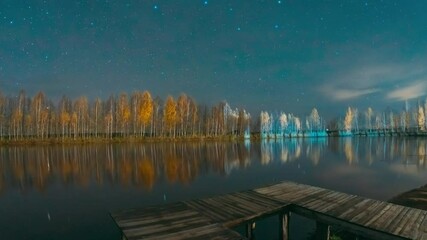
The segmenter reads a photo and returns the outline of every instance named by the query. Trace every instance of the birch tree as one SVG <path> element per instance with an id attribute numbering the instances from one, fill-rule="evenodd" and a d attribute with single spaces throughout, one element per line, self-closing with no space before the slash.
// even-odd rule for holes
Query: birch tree
<path id="1" fill-rule="evenodd" d="M 320 117 L 318 112 L 316 108 L 313 108 L 309 117 L 309 121 L 311 126 L 311 130 L 313 130 L 318 131 L 320 128 Z"/>
<path id="2" fill-rule="evenodd" d="M 164 120 L 166 128 L 168 129 L 169 135 L 175 137 L 176 128 L 177 116 L 176 104 L 175 101 L 172 96 L 168 96 L 165 104 L 164 111 Z"/>
<path id="3" fill-rule="evenodd" d="M 426 122 L 424 110 L 422 106 L 420 104 L 418 107 L 418 117 L 417 115 L 418 128 L 419 130 L 424 131 L 425 129 L 425 120 Z"/>
<path id="4" fill-rule="evenodd" d="M 6 99 L 0 91 L 0 137 L 1 139 L 4 135 L 5 120 L 6 116 L 5 117 L 6 109 Z"/>
<path id="5" fill-rule="evenodd" d="M 350 132 L 352 129 L 352 124 L 354 115 L 352 110 L 351 107 L 348 107 L 344 120 L 344 130 L 348 132 Z"/>
<path id="6" fill-rule="evenodd" d="M 366 114 L 366 128 L 370 130 L 372 129 L 372 117 L 374 112 L 371 107 L 368 107 L 368 108 L 365 114 Z"/>
<path id="7" fill-rule="evenodd" d="M 43 122 L 42 115 L 45 105 L 45 96 L 43 92 L 38 92 L 34 98 L 33 99 L 31 105 L 31 112 L 33 120 L 35 124 L 35 129 L 36 137 L 40 137 L 42 133 L 42 126 Z"/>
<path id="8" fill-rule="evenodd" d="M 152 120 L 153 116 L 153 101 L 151 97 L 151 95 L 148 91 L 144 91 L 142 95 L 141 103 L 139 108 L 138 117 L 138 121 L 140 125 L 141 123 L 142 128 L 141 135 L 143 136 L 145 135 L 146 127 Z"/>
<path id="9" fill-rule="evenodd" d="M 119 126 L 120 130 L 122 136 L 125 136 L 129 122 L 131 118 L 131 113 L 127 94 L 126 93 L 122 93 L 119 97 L 117 105 L 116 119 Z"/>
<path id="10" fill-rule="evenodd" d="M 96 98 L 92 109 L 93 114 L 92 119 L 94 126 L 94 136 L 97 137 L 98 137 L 99 132 L 99 128 L 100 122 L 102 119 L 102 101 L 99 99 L 101 98 Z"/>

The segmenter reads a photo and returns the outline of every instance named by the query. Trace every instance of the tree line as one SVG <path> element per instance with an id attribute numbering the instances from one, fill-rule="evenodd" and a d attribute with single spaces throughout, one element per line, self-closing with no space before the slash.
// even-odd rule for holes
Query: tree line
<path id="1" fill-rule="evenodd" d="M 426 131 L 427 127 L 427 98 L 424 102 L 418 101 L 415 106 L 411 107 L 408 101 L 405 101 L 404 106 L 400 112 L 389 109 L 385 111 L 374 111 L 373 108 L 369 107 L 364 111 L 360 111 L 354 107 L 348 107 L 343 121 L 339 121 L 330 128 L 344 130 L 349 132 L 352 131 L 357 131 L 361 129 L 364 129 L 376 131 L 380 130 L 403 131 L 401 132 L 410 131 Z"/>
<path id="2" fill-rule="evenodd" d="M 0 138 L 12 140 L 34 138 L 40 139 L 55 138 L 102 138 L 125 137 L 177 137 L 242 135 L 250 124 L 250 115 L 243 109 L 232 109 L 228 103 L 223 101 L 211 107 L 200 105 L 192 98 L 184 93 L 175 98 L 169 95 L 165 101 L 159 97 L 153 98 L 149 91 L 137 91 L 129 95 L 125 92 L 118 95 L 111 95 L 108 99 L 104 100 L 97 98 L 90 102 L 86 95 L 74 99 L 64 96 L 57 102 L 50 100 L 43 92 L 39 92 L 32 97 L 28 96 L 23 90 L 17 96 L 6 96 L 0 92 Z"/>

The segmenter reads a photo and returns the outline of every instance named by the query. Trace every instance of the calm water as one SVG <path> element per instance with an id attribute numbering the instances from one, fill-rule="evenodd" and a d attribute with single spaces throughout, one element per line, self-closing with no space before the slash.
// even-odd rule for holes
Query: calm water
<path id="1" fill-rule="evenodd" d="M 231 143 L 218 142 L 196 143 L 116 144 L 109 145 L 14 147 L 0 147 L 0 237 L 4 239 L 120 239 L 119 232 L 108 214 L 110 211 L 197 198 L 252 188 L 285 180 L 290 180 L 382 200 L 386 200 L 400 193 L 427 183 L 426 155 L 427 145 L 427 138 L 399 138 L 343 138 L 286 140 L 281 142 Z M 298 224 L 307 220 L 295 217 L 291 224 L 291 234 L 300 238 L 308 235 L 312 228 L 312 223 Z M 261 236 L 270 232 L 261 230 L 275 225 L 273 220 L 266 220 L 258 225 Z"/>

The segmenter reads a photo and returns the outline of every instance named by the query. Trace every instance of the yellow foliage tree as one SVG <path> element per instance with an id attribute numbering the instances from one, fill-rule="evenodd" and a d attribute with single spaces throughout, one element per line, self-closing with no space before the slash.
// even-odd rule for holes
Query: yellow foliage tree
<path id="1" fill-rule="evenodd" d="M 174 132 L 177 120 L 177 115 L 176 104 L 174 99 L 172 96 L 168 96 L 168 97 L 165 104 L 164 113 L 164 122 L 166 126 L 166 127 L 171 135 L 173 131 L 173 136 L 175 136 L 175 134 Z"/>
<path id="2" fill-rule="evenodd" d="M 73 131 L 73 137 L 76 138 L 77 134 L 77 132 L 78 116 L 76 112 L 73 112 L 71 115 L 70 121 L 70 125 Z"/>
<path id="3" fill-rule="evenodd" d="M 151 95 L 148 91 L 144 91 L 142 95 L 142 100 L 139 109 L 138 120 L 139 124 L 141 124 L 143 130 L 142 135 L 146 134 L 145 133 L 146 125 L 149 124 L 152 119 L 153 113 L 153 101 Z"/>

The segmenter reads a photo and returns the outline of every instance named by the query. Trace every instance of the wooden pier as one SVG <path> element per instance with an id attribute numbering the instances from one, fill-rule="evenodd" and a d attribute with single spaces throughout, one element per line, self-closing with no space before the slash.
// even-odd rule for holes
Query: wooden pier
<path id="1" fill-rule="evenodd" d="M 253 223 L 260 219 L 268 216 L 277 215 L 280 220 L 281 238 L 287 240 L 289 231 L 288 224 L 290 217 L 290 212 L 313 219 L 317 222 L 317 233 L 323 235 L 323 239 L 329 239 L 329 225 L 338 226 L 351 233 L 373 239 L 427 239 L 427 211 L 407 207 L 312 186 L 290 182 L 285 182 L 251 190 L 203 199 L 179 202 L 175 203 L 138 209 L 132 209 L 110 214 L 123 234 L 124 238 L 129 240 L 136 239 L 248 239 L 252 238 Z M 246 237 L 230 229 L 241 224 L 246 224 Z"/>

